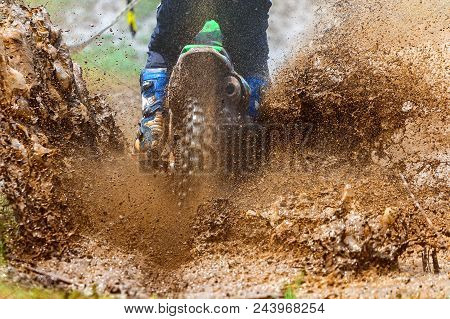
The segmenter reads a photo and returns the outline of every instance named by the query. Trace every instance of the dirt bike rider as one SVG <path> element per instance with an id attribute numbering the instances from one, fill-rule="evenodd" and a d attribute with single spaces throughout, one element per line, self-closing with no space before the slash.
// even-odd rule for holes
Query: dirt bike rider
<path id="1" fill-rule="evenodd" d="M 248 83 L 251 89 L 250 103 L 247 112 L 250 117 L 254 119 L 258 118 L 258 113 L 261 91 L 269 79 L 268 60 L 269 49 L 267 35 L 269 12 L 271 5 L 271 0 L 162 0 L 157 10 L 157 25 L 151 37 L 148 52 L 148 57 L 145 69 L 141 71 L 140 81 L 141 85 L 143 118 L 139 124 L 138 136 L 134 146 L 136 152 L 144 152 L 158 144 L 161 138 L 165 114 L 164 109 L 165 90 L 169 81 L 168 77 L 180 54 L 183 47 L 191 42 L 207 20 L 214 19 L 220 24 L 224 39 L 224 45 L 233 62 L 235 69 Z"/>

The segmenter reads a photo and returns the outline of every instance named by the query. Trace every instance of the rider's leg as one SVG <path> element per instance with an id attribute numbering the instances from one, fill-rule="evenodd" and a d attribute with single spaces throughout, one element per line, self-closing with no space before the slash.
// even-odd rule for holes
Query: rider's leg
<path id="1" fill-rule="evenodd" d="M 203 17 L 194 15 L 188 17 L 186 13 L 192 10 L 192 3 L 188 0 L 162 0 L 157 12 L 157 25 L 151 37 L 148 53 L 147 63 L 145 68 L 141 73 L 140 82 L 141 86 L 143 118 L 139 124 L 138 135 L 135 144 L 135 152 L 141 152 L 146 151 L 151 148 L 158 146 L 162 136 L 165 112 L 164 111 L 164 104 L 165 92 L 171 68 L 174 66 L 183 46 L 191 41 L 201 26 L 200 22 L 196 23 Z"/>
<path id="2" fill-rule="evenodd" d="M 268 65 L 269 49 L 267 35 L 269 12 L 271 5 L 271 0 L 255 0 L 253 1 L 244 1 L 230 2 L 219 11 L 219 22 L 222 27 L 224 35 L 224 45 L 232 58 L 236 71 L 246 79 L 251 89 L 251 95 L 248 115 L 253 118 L 257 118 L 259 114 L 259 106 L 261 93 L 262 89 L 266 86 L 269 80 L 269 70 Z"/>
<path id="3" fill-rule="evenodd" d="M 192 41 L 210 15 L 200 7 L 203 0 L 194 1 L 190 0 L 162 0 L 160 5 L 157 10 L 157 24 L 152 35 L 148 48 L 148 58 L 146 68 L 161 67 L 158 59 L 154 59 L 155 52 L 162 57 L 169 72 L 175 64 L 184 46 L 192 42 Z"/>
<path id="4" fill-rule="evenodd" d="M 144 152 L 149 149 L 158 147 L 164 131 L 164 100 L 166 87 L 168 82 L 167 69 L 163 67 L 157 68 L 155 67 L 142 70 L 140 78 L 142 102 L 142 109 L 143 117 L 139 123 L 138 135 L 135 144 L 135 152 Z"/>

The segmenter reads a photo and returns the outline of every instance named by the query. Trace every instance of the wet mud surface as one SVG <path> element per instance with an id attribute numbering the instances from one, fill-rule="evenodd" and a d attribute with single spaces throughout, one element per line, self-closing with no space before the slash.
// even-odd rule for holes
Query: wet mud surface
<path id="1" fill-rule="evenodd" d="M 67 248 L 68 237 L 73 233 L 70 211 L 70 192 L 65 186 L 65 181 L 70 173 L 68 158 L 77 153 L 96 155 L 104 155 L 115 149 L 120 150 L 123 146 L 121 135 L 110 112 L 98 97 L 89 96 L 86 90 L 80 67 L 73 63 L 62 39 L 61 31 L 52 25 L 46 12 L 41 9 L 30 9 L 10 2 L 1 2 L 0 7 L 1 20 L 0 27 L 0 72 L 1 104 L 0 114 L 1 122 L 0 141 L 1 147 L 0 178 L 2 182 L 1 192 L 6 195 L 16 213 L 17 228 L 14 235 L 14 250 L 22 254 L 37 257 L 63 253 Z"/>
<path id="2" fill-rule="evenodd" d="M 282 297 L 292 282 L 297 298 L 446 298 L 450 295 L 448 143 L 448 51 L 444 12 L 445 2 L 435 0 L 433 5 L 425 3 L 370 1 L 365 4 L 334 0 L 320 6 L 313 41 L 273 77 L 278 80 L 267 94 L 263 112 L 265 123 L 307 123 L 313 128 L 306 141 L 298 144 L 285 141 L 274 146 L 269 159 L 257 172 L 232 178 L 202 177 L 203 185 L 181 208 L 173 188 L 177 178 L 158 174 L 143 174 L 127 151 L 118 155 L 108 149 L 121 144 L 117 127 L 123 131 L 126 145 L 131 145 L 137 120 L 139 91 L 114 83 L 90 81 L 88 90 L 105 93 L 105 100 L 88 98 L 63 45 L 53 39 L 43 12 L 1 6 L 2 14 L 16 19 L 2 19 L 0 50 L 2 108 L 0 112 L 2 154 L 1 170 L 2 190 L 14 206 L 20 226 L 17 247 L 32 247 L 23 256 L 13 244 L 11 253 L 17 260 L 31 255 L 32 266 L 65 278 L 67 283 L 49 281 L 47 277 L 28 274 L 21 264 L 12 264 L 9 274 L 13 279 L 84 291 L 96 287 L 101 292 L 123 297 L 247 298 Z M 26 48 L 19 64 L 7 55 L 20 44 Z M 31 118 L 19 116 L 15 109 L 25 108 L 27 102 Z M 20 42 L 20 31 L 33 34 L 32 40 Z M 18 28 L 12 21 L 24 21 Z M 57 75 L 62 68 L 67 76 Z"/>

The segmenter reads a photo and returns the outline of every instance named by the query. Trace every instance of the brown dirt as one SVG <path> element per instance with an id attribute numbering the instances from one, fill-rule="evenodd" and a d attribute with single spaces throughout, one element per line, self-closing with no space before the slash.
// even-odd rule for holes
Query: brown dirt
<path id="1" fill-rule="evenodd" d="M 83 227 L 84 232 L 95 237 L 105 238 L 110 244 L 116 245 L 125 251 L 142 253 L 146 255 L 149 264 L 155 263 L 168 268 L 176 267 L 187 258 L 189 258 L 189 250 L 187 244 L 191 238 L 191 223 L 195 212 L 192 208 L 186 207 L 182 210 L 178 207 L 178 198 L 173 192 L 173 183 L 164 176 L 154 176 L 140 173 L 136 161 L 128 157 L 121 159 L 113 159 L 105 163 L 91 163 L 91 168 L 87 169 L 85 165 L 80 169 L 83 173 L 83 189 L 82 194 L 84 215 L 87 222 Z M 199 204 L 202 199 L 198 199 Z"/>
<path id="2" fill-rule="evenodd" d="M 17 227 L 10 253 L 19 254 L 22 259 L 27 255 L 35 258 L 63 253 L 74 234 L 70 211 L 67 207 L 70 203 L 70 194 L 65 184 L 71 169 L 67 159 L 75 154 L 80 153 L 95 155 L 104 155 L 111 151 L 120 150 L 123 146 L 119 132 L 115 125 L 114 119 L 98 97 L 90 97 L 87 92 L 81 74 L 81 69 L 71 61 L 68 51 L 61 38 L 61 31 L 53 27 L 44 9 L 29 9 L 23 6 L 1 2 L 0 7 L 0 82 L 1 98 L 0 121 L 1 125 L 0 140 L 1 147 L 0 178 L 3 184 L 1 190 L 8 198 L 16 214 Z"/>
<path id="3" fill-rule="evenodd" d="M 272 149 L 270 159 L 257 173 L 225 179 L 204 175 L 202 188 L 190 194 L 189 202 L 180 208 L 173 190 L 177 178 L 160 175 L 143 174 L 129 156 L 103 156 L 101 161 L 79 156 L 70 156 L 72 193 L 78 201 L 69 203 L 78 214 L 72 219 L 80 242 L 61 258 L 38 262 L 36 266 L 72 279 L 76 286 L 98 284 L 102 292 L 119 293 L 123 297 L 142 297 L 151 295 L 194 298 L 282 297 L 286 286 L 301 277 L 306 283 L 294 286 L 297 297 L 366 298 L 448 298 L 450 291 L 448 157 L 448 62 L 446 47 L 448 30 L 445 26 L 445 1 L 434 0 L 432 5 L 424 2 L 371 0 L 363 3 L 356 1 L 329 1 L 320 8 L 315 39 L 275 78 L 280 80 L 269 93 L 264 111 L 266 120 L 272 123 L 310 123 L 314 128 L 305 144 L 280 143 Z M 130 99 L 138 101 L 138 94 L 129 91 L 114 99 L 113 109 L 121 116 L 117 119 L 130 141 L 138 115 L 131 107 Z M 14 161 L 7 160 L 2 166 L 2 179 L 10 178 Z M 425 250 L 436 253 L 440 268 L 440 275 L 431 259 L 420 256 Z M 59 197 L 43 197 L 43 203 L 59 204 Z M 95 89 L 109 93 L 112 86 L 105 80 L 107 87 Z M 9 141 L 7 150 L 12 149 L 11 135 L 1 134 Z M 1 117 L 15 119 L 2 109 Z M 15 177 L 21 183 L 35 180 Z M 125 88 L 116 84 L 114 91 L 120 92 Z M 9 90 L 12 82 L 0 81 Z M 51 177 L 59 166 L 50 166 Z M 20 202 L 23 197 L 16 196 L 9 199 Z M 60 236 L 52 240 L 60 244 Z"/>

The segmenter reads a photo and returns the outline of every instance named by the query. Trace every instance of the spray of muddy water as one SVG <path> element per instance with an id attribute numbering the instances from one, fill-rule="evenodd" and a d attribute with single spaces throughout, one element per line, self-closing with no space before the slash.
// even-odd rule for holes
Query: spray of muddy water
<path id="1" fill-rule="evenodd" d="M 157 268 L 170 269 L 189 259 L 189 252 L 193 238 L 192 229 L 196 214 L 198 205 L 214 194 L 214 189 L 204 187 L 197 189 L 192 197 L 183 201 L 183 206 L 179 205 L 180 199 L 175 186 L 181 178 L 177 176 L 169 176 L 164 173 L 145 173 L 140 170 L 135 160 L 125 156 L 101 162 L 93 162 L 86 166 L 86 161 L 81 161 L 78 168 L 78 185 L 82 187 L 81 195 L 83 199 L 82 207 L 83 215 L 83 233 L 101 240 L 105 240 L 107 244 L 129 252 L 144 256 L 146 267 L 157 264 Z M 204 185 L 213 186 L 213 182 L 203 178 Z"/>
<path id="2" fill-rule="evenodd" d="M 424 175 L 442 186 L 449 182 L 445 178 L 448 173 L 448 139 L 449 99 L 449 51 L 448 2 L 435 0 L 430 2 L 416 1 L 370 1 L 363 3 L 356 1 L 333 1 L 321 6 L 314 39 L 309 46 L 303 49 L 278 77 L 282 79 L 270 93 L 267 112 L 288 120 L 294 118 L 309 122 L 316 126 L 311 140 L 315 146 L 326 145 L 328 149 L 343 148 L 371 153 L 371 159 L 381 165 L 395 165 L 407 173 L 410 178 L 422 185 L 420 175 Z"/>
<path id="3" fill-rule="evenodd" d="M 446 115 L 448 103 L 448 35 L 447 18 L 444 12 L 448 11 L 448 4 L 444 1 L 435 1 L 424 3 L 420 1 L 399 1 L 392 3 L 381 1 L 370 1 L 363 3 L 356 1 L 333 1 L 322 5 L 318 11 L 319 19 L 312 43 L 300 51 L 297 55 L 276 77 L 275 87 L 269 94 L 269 105 L 266 110 L 271 121 L 279 115 L 283 120 L 298 119 L 311 122 L 316 126 L 316 143 L 335 143 L 339 145 L 361 146 L 361 143 L 372 142 L 384 134 L 389 139 L 396 130 L 405 128 L 406 122 L 423 116 L 425 112 L 432 114 L 439 110 Z"/>
<path id="4" fill-rule="evenodd" d="M 81 233 L 107 242 L 110 247 L 148 256 L 146 262 L 163 269 L 176 268 L 191 258 L 192 237 L 201 232 L 207 240 L 214 238 L 211 250 L 239 255 L 248 235 L 260 231 L 249 247 L 273 247 L 277 241 L 285 249 L 296 253 L 318 272 L 329 269 L 354 270 L 360 267 L 393 265 L 409 241 L 423 235 L 428 241 L 429 230 L 397 179 L 397 171 L 403 173 L 435 227 L 438 237 L 448 232 L 448 127 L 448 18 L 446 1 L 372 1 L 328 1 L 320 7 L 318 24 L 312 43 L 304 49 L 277 75 L 274 88 L 269 92 L 265 112 L 266 119 L 272 122 L 306 121 L 314 125 L 308 149 L 313 155 L 305 156 L 305 171 L 279 177 L 277 164 L 250 178 L 229 194 L 226 184 L 217 192 L 196 194 L 188 209 L 180 210 L 169 178 L 139 173 L 136 163 L 127 158 L 104 156 L 101 162 L 74 158 L 74 152 L 62 153 L 70 155 L 77 203 L 81 210 L 74 222 Z M 58 157 L 47 152 L 62 134 L 53 136 L 47 126 L 40 127 L 36 122 L 19 121 L 17 109 L 32 110 L 48 116 L 51 128 L 60 121 L 47 115 L 55 113 L 53 108 L 65 106 L 60 96 L 68 97 L 69 115 L 64 127 L 77 132 L 67 148 L 71 149 L 80 134 L 82 145 L 88 136 L 102 137 L 103 131 L 90 130 L 88 124 L 96 123 L 95 109 L 87 108 L 92 117 L 86 117 L 79 94 L 68 95 L 64 85 L 78 89 L 75 78 L 58 77 L 58 68 L 36 59 L 36 65 L 42 63 L 41 83 L 48 83 L 48 90 L 30 90 L 32 104 L 28 106 L 19 98 L 2 113 L 2 153 L 2 180 L 5 175 L 20 209 L 22 201 L 19 190 L 32 190 L 36 180 L 46 186 L 59 183 L 53 173 L 67 171 L 67 165 L 57 167 Z M 25 204 L 22 216 L 28 216 L 30 207 L 36 207 L 26 219 L 31 242 L 40 232 L 32 232 L 37 220 L 54 226 L 45 230 L 50 233 L 60 226 L 59 214 L 48 214 L 48 203 L 56 200 L 50 211 L 65 211 L 56 193 L 29 192 L 30 202 Z M 44 46 L 25 51 L 32 57 L 42 54 L 50 64 L 67 55 L 56 33 L 47 27 L 33 38 L 44 42 Z M 8 59 L 2 46 L 0 65 L 13 81 L 0 81 L 7 94 L 27 91 L 13 59 Z M 34 177 L 26 180 L 13 172 L 28 157 L 27 152 L 33 154 L 31 167 L 42 167 L 40 157 L 54 158 L 46 170 L 33 169 Z M 227 218 L 228 204 L 211 205 L 200 211 L 208 222 L 199 221 L 197 207 L 204 199 L 226 195 L 238 205 Z M 50 242 L 55 245 L 63 241 L 65 227 L 60 228 Z M 224 220 L 227 237 L 220 232 L 211 232 L 210 226 L 223 225 L 218 220 Z M 38 26 L 49 22 L 36 10 L 33 16 Z M 26 124 L 40 134 L 28 134 L 17 123 Z M 348 161 L 360 153 L 364 154 L 362 164 Z M 347 187 L 341 198 L 341 190 L 346 183 L 353 184 L 353 195 Z M 72 70 L 63 58 L 62 69 Z M 282 192 L 282 200 L 270 204 Z M 80 121 L 85 131 L 78 133 Z M 227 246 L 229 238 L 238 240 Z M 25 22 L 27 14 L 23 13 L 21 19 Z M 48 141 L 42 132 L 51 136 Z M 221 251 L 213 245 L 221 244 Z M 1 8 L 9 14 L 10 8 Z"/>
<path id="5" fill-rule="evenodd" d="M 449 4 L 445 1 L 372 1 L 334 1 L 321 4 L 318 10 L 318 22 L 310 45 L 301 49 L 293 60 L 276 76 L 277 81 L 269 94 L 264 110 L 267 121 L 292 122 L 307 122 L 313 126 L 307 149 L 320 150 L 323 154 L 342 156 L 348 159 L 340 162 L 343 167 L 348 160 L 359 159 L 354 165 L 356 171 L 367 171 L 374 164 L 373 186 L 377 185 L 375 170 L 380 169 L 389 175 L 394 184 L 401 178 L 413 194 L 420 194 L 415 202 L 415 217 L 420 224 L 424 223 L 424 213 L 432 218 L 430 233 L 448 234 L 449 216 L 448 196 L 449 156 L 448 126 L 449 118 L 449 66 L 448 43 L 449 37 L 448 16 Z M 394 187 L 401 190 L 402 182 Z M 420 233 L 421 226 L 412 232 Z"/>
<path id="6" fill-rule="evenodd" d="M 192 195 L 191 208 L 181 211 L 177 206 L 178 199 L 172 192 L 172 185 L 166 177 L 141 175 L 129 161 L 110 163 L 93 175 L 92 184 L 96 190 L 92 191 L 87 210 L 97 232 L 107 235 L 107 239 L 126 249 L 139 251 L 150 256 L 149 260 L 165 266 L 176 266 L 189 259 L 198 205 L 208 198 L 220 196 L 230 198 L 238 203 L 241 209 L 258 206 L 262 207 L 281 194 L 277 185 L 283 185 L 283 193 L 294 193 L 299 190 L 317 197 L 339 193 L 339 188 L 350 182 L 361 192 L 359 200 L 368 200 L 357 213 L 348 208 L 336 208 L 336 212 L 344 222 L 349 219 L 345 227 L 338 222 L 330 222 L 330 210 L 326 206 L 348 205 L 336 199 L 326 203 L 323 211 L 307 217 L 313 228 L 322 225 L 317 231 L 325 234 L 342 226 L 349 233 L 357 229 L 345 245 L 359 241 L 363 248 L 359 255 L 349 247 L 347 255 L 335 251 L 354 263 L 344 263 L 347 269 L 355 269 L 362 265 L 393 265 L 404 250 L 410 234 L 404 229 L 396 229 L 398 237 L 389 239 L 377 220 L 389 204 L 404 206 L 395 218 L 415 231 L 418 237 L 427 228 L 421 217 L 410 215 L 413 205 L 405 195 L 397 171 L 402 172 L 412 184 L 414 192 L 432 193 L 424 207 L 435 212 L 431 219 L 438 230 L 444 230 L 448 221 L 447 211 L 443 201 L 446 191 L 435 191 L 447 181 L 443 173 L 449 166 L 441 160 L 446 151 L 443 128 L 448 117 L 446 85 L 446 62 L 444 1 L 435 1 L 434 5 L 420 3 L 376 1 L 362 3 L 355 1 L 334 1 L 320 6 L 318 23 L 310 45 L 302 49 L 276 77 L 275 87 L 268 93 L 268 102 L 265 106 L 266 121 L 284 123 L 298 121 L 312 123 L 314 128 L 307 147 L 309 151 L 324 153 L 311 159 L 318 163 L 301 173 L 278 175 L 279 166 L 268 167 L 266 172 L 247 178 L 247 182 L 230 192 L 225 190 L 231 186 L 222 182 L 215 193 Z M 417 184 L 417 173 L 408 169 L 419 162 L 428 163 L 433 160 L 437 165 L 430 169 L 436 180 L 426 189 Z M 333 252 L 340 239 L 333 238 L 328 241 L 324 237 L 313 239 L 313 247 L 327 247 L 328 253 L 316 253 L 319 259 L 326 255 L 323 267 L 335 265 Z M 280 233 L 290 233 L 301 221 L 305 212 L 300 212 L 300 219 L 286 220 L 279 216 L 274 223 L 276 238 Z M 403 204 L 392 200 L 387 196 L 373 196 L 370 188 L 387 189 L 398 198 L 405 196 Z M 352 218 L 371 225 L 373 233 L 369 236 L 352 223 Z M 436 133 L 431 140 L 421 135 L 430 122 L 435 123 Z M 348 169 L 349 159 L 357 159 L 362 153 L 363 162 L 352 163 L 353 169 Z M 326 172 L 329 165 L 343 168 L 328 176 Z M 327 156 L 340 156 L 331 164 Z M 317 176 L 322 176 L 323 182 L 312 183 Z M 391 246 L 396 248 L 387 253 L 381 250 Z M 378 260 L 366 252 L 379 253 Z M 245 220 L 237 218 L 245 230 Z M 311 236 L 306 232 L 295 236 Z"/>

